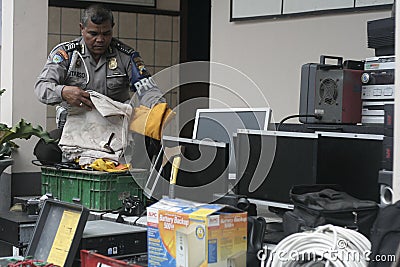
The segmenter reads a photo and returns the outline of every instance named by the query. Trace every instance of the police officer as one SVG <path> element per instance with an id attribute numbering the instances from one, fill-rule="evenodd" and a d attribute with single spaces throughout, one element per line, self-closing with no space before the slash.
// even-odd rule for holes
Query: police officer
<path id="1" fill-rule="evenodd" d="M 165 102 L 161 92 L 155 84 L 138 53 L 134 50 L 113 37 L 113 31 L 114 21 L 112 12 L 101 5 L 93 5 L 84 10 L 80 26 L 82 36 L 70 42 L 59 44 L 51 51 L 46 63 L 35 85 L 35 92 L 40 102 L 52 105 L 65 101 L 71 106 L 79 106 L 90 110 L 93 105 L 86 90 L 93 90 L 105 95 L 117 101 L 124 102 L 130 100 L 130 90 L 136 92 L 141 104 L 150 108 L 156 103 Z"/>
<path id="2" fill-rule="evenodd" d="M 83 13 L 80 26 L 82 36 L 72 41 L 59 44 L 50 52 L 45 65 L 35 85 L 35 92 L 39 100 L 46 104 L 53 105 L 61 103 L 67 107 L 75 106 L 90 110 L 94 107 L 87 90 L 93 90 L 109 97 L 114 100 L 127 103 L 131 97 L 131 91 L 136 93 L 141 107 L 152 109 L 156 104 L 166 105 L 163 95 L 151 77 L 138 53 L 134 50 L 113 37 L 113 31 L 114 21 L 112 12 L 101 5 L 90 5 Z M 57 145 L 48 146 L 39 141 L 33 152 L 42 163 L 51 161 L 56 163 L 61 161 L 61 152 Z M 57 139 L 61 136 L 62 128 L 50 133 L 53 138 Z"/>

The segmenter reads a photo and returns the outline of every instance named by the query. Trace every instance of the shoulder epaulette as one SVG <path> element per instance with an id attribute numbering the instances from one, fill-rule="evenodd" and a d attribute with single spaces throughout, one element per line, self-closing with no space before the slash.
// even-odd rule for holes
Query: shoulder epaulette
<path id="1" fill-rule="evenodd" d="M 128 55 L 132 55 L 135 51 L 134 49 L 123 43 L 117 40 L 115 40 L 115 47 L 120 51 Z"/>
<path id="2" fill-rule="evenodd" d="M 67 52 L 71 52 L 72 51 L 77 50 L 81 53 L 83 53 L 83 49 L 84 49 L 82 44 L 81 44 L 79 40 L 75 40 L 70 42 L 64 43 L 65 48 L 66 47 L 65 51 Z"/>

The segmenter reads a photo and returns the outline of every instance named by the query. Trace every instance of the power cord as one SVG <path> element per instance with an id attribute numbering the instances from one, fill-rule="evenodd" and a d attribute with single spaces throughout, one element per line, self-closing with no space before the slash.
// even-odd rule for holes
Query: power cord
<path id="1" fill-rule="evenodd" d="M 138 219 L 137 217 L 133 223 L 133 225 L 137 225 L 137 221 L 147 213 L 147 212 L 146 208 L 138 217 Z"/>
<path id="2" fill-rule="evenodd" d="M 368 266 L 368 257 L 371 247 L 370 241 L 364 236 L 358 232 L 338 226 L 328 225 L 324 225 L 318 227 L 313 230 L 290 235 L 277 244 L 270 254 L 265 267 L 315 266 L 318 262 L 324 264 L 324 266 L 343 267 L 359 267 Z"/>
<path id="3" fill-rule="evenodd" d="M 280 121 L 277 127 L 277 130 L 278 132 L 281 126 L 285 121 L 293 118 L 308 117 L 313 117 L 319 120 L 322 119 L 322 115 L 318 114 L 298 114 L 294 115 L 291 115 L 284 118 Z"/>

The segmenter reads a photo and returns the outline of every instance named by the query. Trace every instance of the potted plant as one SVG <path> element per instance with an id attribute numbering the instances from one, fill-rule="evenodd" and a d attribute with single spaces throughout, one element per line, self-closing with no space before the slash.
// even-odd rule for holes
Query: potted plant
<path id="1" fill-rule="evenodd" d="M 33 135 L 43 139 L 46 143 L 54 141 L 49 135 L 47 131 L 44 131 L 41 126 L 34 127 L 23 119 L 21 119 L 19 123 L 12 127 L 10 127 L 6 124 L 0 123 L 0 176 L 4 169 L 13 163 L 13 159 L 12 161 L 11 154 L 12 150 L 18 148 L 17 144 L 12 141 L 15 139 L 30 139 Z M 0 89 L 0 96 L 4 93 L 5 89 Z"/>

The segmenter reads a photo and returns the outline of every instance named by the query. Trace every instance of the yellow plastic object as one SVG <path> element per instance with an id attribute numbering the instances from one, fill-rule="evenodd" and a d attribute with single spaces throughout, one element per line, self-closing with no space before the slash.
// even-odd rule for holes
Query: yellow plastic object
<path id="1" fill-rule="evenodd" d="M 167 103 L 158 103 L 152 109 L 142 105 L 134 109 L 134 113 L 130 123 L 130 130 L 146 136 L 148 136 L 157 140 L 161 140 L 162 130 L 165 124 L 171 119 L 174 114 L 170 108 L 168 108 Z"/>
<path id="2" fill-rule="evenodd" d="M 89 165 L 89 167 L 95 170 L 101 171 L 112 172 L 123 172 L 130 169 L 130 164 L 122 164 L 116 165 L 113 161 L 101 159 L 100 157 L 100 159 L 96 159 L 93 163 Z"/>
<path id="3" fill-rule="evenodd" d="M 178 173 L 179 168 L 181 160 L 181 157 L 178 156 L 173 159 L 172 167 L 172 171 L 171 175 L 170 184 L 176 184 L 177 173 Z"/>

